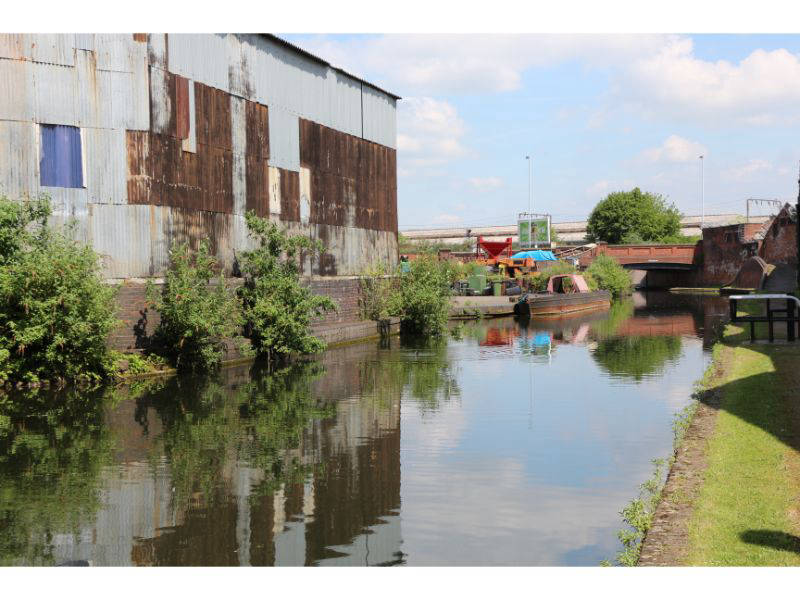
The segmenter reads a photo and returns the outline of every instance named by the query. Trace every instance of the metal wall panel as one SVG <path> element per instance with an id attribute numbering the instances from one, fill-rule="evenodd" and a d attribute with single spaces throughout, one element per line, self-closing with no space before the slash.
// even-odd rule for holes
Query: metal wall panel
<path id="1" fill-rule="evenodd" d="M 0 58 L 8 58 L 18 60 L 32 60 L 32 52 L 33 38 L 32 34 L 20 34 L 0 33 Z"/>
<path id="2" fill-rule="evenodd" d="M 169 84 L 170 78 L 168 72 L 155 66 L 150 66 L 150 95 L 149 99 L 150 109 L 150 128 L 153 133 L 165 134 L 169 132 L 171 118 L 173 109 L 171 97 L 169 91 Z"/>
<path id="3" fill-rule="evenodd" d="M 344 74 L 329 69 L 328 76 L 328 84 L 330 88 L 329 97 L 330 106 L 329 111 L 330 123 L 322 123 L 335 129 L 354 136 L 362 137 L 361 100 L 361 83 Z"/>
<path id="4" fill-rule="evenodd" d="M 363 109 L 364 129 L 363 138 L 391 148 L 396 148 L 396 101 L 382 93 L 363 85 Z"/>
<path id="5" fill-rule="evenodd" d="M 269 165 L 295 171 L 300 171 L 300 153 L 299 120 L 297 116 L 279 107 L 272 106 L 269 110 L 269 144 L 270 150 Z"/>
<path id="6" fill-rule="evenodd" d="M 38 63 L 32 63 L 31 67 L 34 72 L 34 79 L 35 101 L 34 117 L 37 122 L 44 123 L 69 125 L 78 126 L 78 121 L 76 107 L 76 102 L 78 95 L 74 68 L 50 64 Z"/>
<path id="7" fill-rule="evenodd" d="M 239 215 L 244 215 L 246 210 L 247 195 L 246 180 L 247 124 L 245 100 L 235 97 L 231 97 L 231 121 L 232 143 L 233 173 L 233 183 L 232 183 L 234 214 Z"/>
<path id="8" fill-rule="evenodd" d="M 152 65 L 157 66 L 163 70 L 167 70 L 167 34 L 155 34 L 151 33 L 148 37 L 147 50 L 147 55 L 148 63 Z"/>
<path id="9" fill-rule="evenodd" d="M 74 34 L 38 34 L 31 34 L 31 60 L 38 62 L 66 66 L 74 66 L 74 56 L 75 38 Z"/>
<path id="10" fill-rule="evenodd" d="M 34 67 L 29 61 L 5 59 L 0 59 L 0 109 L 0 120 L 27 121 L 34 121 Z"/>
<path id="11" fill-rule="evenodd" d="M 76 50 L 76 63 L 73 75 L 76 81 L 75 87 L 76 93 L 75 101 L 76 109 L 76 124 L 82 127 L 91 127 L 110 128 L 112 123 L 111 99 L 100 94 L 110 89 L 110 82 L 106 79 L 100 83 L 96 66 L 96 55 L 93 51 L 81 50 Z"/>
<path id="12" fill-rule="evenodd" d="M 229 67 L 230 45 L 225 35 L 215 34 L 168 34 L 167 39 L 167 52 L 169 71 L 217 89 L 229 91 Z"/>
<path id="13" fill-rule="evenodd" d="M 95 49 L 97 56 L 97 64 L 99 69 L 103 70 L 132 72 L 131 65 L 133 55 L 146 51 L 145 45 L 134 42 L 132 35 L 128 34 L 101 34 L 99 33 L 95 35 Z"/>
<path id="14" fill-rule="evenodd" d="M 35 195 L 38 191 L 39 176 L 38 172 L 39 158 L 37 137 L 38 133 L 38 126 L 31 122 L 0 121 L 0 168 L 0 194 L 5 194 L 12 198 L 19 198 L 26 194 Z"/>
<path id="15" fill-rule="evenodd" d="M 85 162 L 86 166 L 86 185 L 88 193 L 88 202 L 97 204 L 127 204 L 127 169 L 125 131 L 121 129 L 101 129 L 89 128 L 83 130 Z"/>
<path id="16" fill-rule="evenodd" d="M 96 47 L 95 42 L 95 34 L 91 33 L 74 33 L 75 38 L 74 45 L 75 49 L 79 49 L 91 51 L 94 51 Z"/>

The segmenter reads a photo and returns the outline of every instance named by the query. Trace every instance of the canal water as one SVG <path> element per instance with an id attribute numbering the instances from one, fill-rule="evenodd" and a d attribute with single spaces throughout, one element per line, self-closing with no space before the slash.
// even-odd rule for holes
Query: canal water
<path id="1" fill-rule="evenodd" d="M 672 447 L 672 417 L 690 401 L 693 385 L 708 363 L 713 330 L 725 309 L 718 298 L 637 293 L 632 300 L 614 305 L 613 310 L 561 321 L 523 323 L 510 319 L 486 320 L 456 327 L 448 341 L 432 345 L 396 338 L 330 350 L 321 360 L 269 374 L 247 367 L 229 369 L 214 378 L 154 380 L 89 392 L 75 390 L 41 400 L 48 419 L 28 418 L 0 458 L 0 560 L 1 564 L 194 565 L 597 565 L 621 549 L 615 533 L 622 526 L 619 513 L 652 472 L 651 458 L 666 457 Z M 61 408 L 98 399 L 101 409 L 93 413 Z"/>

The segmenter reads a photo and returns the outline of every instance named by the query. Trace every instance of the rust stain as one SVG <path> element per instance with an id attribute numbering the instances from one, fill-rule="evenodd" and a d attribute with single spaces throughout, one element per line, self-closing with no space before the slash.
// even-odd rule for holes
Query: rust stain
<path id="1" fill-rule="evenodd" d="M 149 34 L 145 33 L 133 33 L 133 40 L 137 42 L 141 42 L 146 43 L 149 41 Z"/>
<path id="2" fill-rule="evenodd" d="M 130 204 L 148 204 L 222 213 L 233 213 L 233 163 L 230 118 L 230 98 L 226 93 L 195 82 L 197 136 L 198 134 L 197 153 L 183 152 L 180 134 L 184 130 L 177 125 L 183 121 L 188 136 L 188 80 L 170 73 L 169 78 L 169 92 L 174 100 L 170 120 L 169 134 L 163 135 L 152 132 L 126 131 L 128 159 L 128 200 Z M 186 98 L 185 118 L 178 119 L 180 100 Z"/>
<path id="3" fill-rule="evenodd" d="M 280 175 L 281 220 L 299 222 L 300 220 L 300 196 L 299 173 L 294 171 L 279 169 Z"/>
<path id="4" fill-rule="evenodd" d="M 269 123 L 267 106 L 246 100 L 245 104 L 246 128 L 246 156 L 245 160 L 246 170 L 246 210 L 253 211 L 259 216 L 264 217 L 269 215 L 269 173 L 268 160 L 270 155 L 269 148 Z"/>
<path id="5" fill-rule="evenodd" d="M 176 113 L 176 134 L 179 139 L 183 140 L 188 138 L 190 126 L 189 101 L 189 83 L 188 79 L 175 75 L 176 87 L 176 95 L 175 99 Z"/>
<path id="6" fill-rule="evenodd" d="M 311 170 L 311 207 L 310 222 L 320 224 L 355 227 L 383 231 L 397 232 L 396 192 L 396 157 L 395 150 L 324 126 L 301 118 L 300 123 L 300 162 Z"/>

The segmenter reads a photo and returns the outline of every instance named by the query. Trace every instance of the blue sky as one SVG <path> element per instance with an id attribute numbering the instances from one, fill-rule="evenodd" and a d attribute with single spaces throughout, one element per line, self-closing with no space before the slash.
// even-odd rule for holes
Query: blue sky
<path id="1" fill-rule="evenodd" d="M 552 214 L 555 222 L 583 219 L 607 192 L 637 187 L 664 195 L 686 214 L 700 214 L 699 155 L 704 154 L 706 214 L 744 211 L 746 197 L 796 199 L 800 142 L 800 35 L 591 35 L 468 35 L 464 34 L 366 35 L 294 35 L 283 37 L 403 97 L 398 104 L 398 204 L 400 228 L 510 224 L 528 204 L 527 153 L 533 156 L 533 210 Z"/>

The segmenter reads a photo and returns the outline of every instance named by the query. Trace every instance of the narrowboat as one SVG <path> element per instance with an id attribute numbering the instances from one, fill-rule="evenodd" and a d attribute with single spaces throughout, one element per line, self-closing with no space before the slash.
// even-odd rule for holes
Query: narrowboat
<path id="1" fill-rule="evenodd" d="M 556 317 L 584 311 L 603 310 L 610 308 L 611 295 L 607 290 L 590 291 L 587 283 L 581 275 L 573 274 L 555 275 L 549 279 L 546 293 L 524 294 L 514 306 L 514 314 L 519 316 L 540 317 Z"/>

